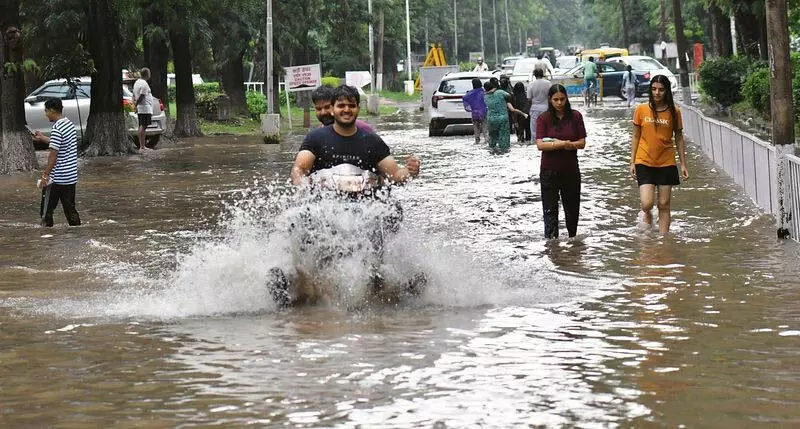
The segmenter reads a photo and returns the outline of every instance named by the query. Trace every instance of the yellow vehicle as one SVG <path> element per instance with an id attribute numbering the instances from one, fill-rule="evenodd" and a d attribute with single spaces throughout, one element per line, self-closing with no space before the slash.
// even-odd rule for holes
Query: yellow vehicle
<path id="1" fill-rule="evenodd" d="M 610 58 L 621 56 L 629 56 L 628 50 L 623 48 L 605 47 L 593 49 L 586 49 L 580 52 L 581 61 L 588 61 L 589 57 L 594 57 L 598 61 L 602 61 L 606 60 Z"/>

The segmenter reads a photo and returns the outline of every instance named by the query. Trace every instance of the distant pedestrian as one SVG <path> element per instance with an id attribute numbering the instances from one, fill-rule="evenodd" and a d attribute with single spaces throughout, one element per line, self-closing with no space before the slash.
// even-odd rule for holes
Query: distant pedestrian
<path id="1" fill-rule="evenodd" d="M 489 137 L 489 148 L 493 151 L 507 152 L 510 148 L 510 134 L 508 126 L 509 118 L 509 111 L 513 112 L 517 114 L 525 115 L 526 113 L 516 110 L 511 102 L 511 96 L 506 92 L 500 89 L 497 79 L 492 79 L 484 84 L 484 88 L 486 92 L 485 97 L 487 108 L 487 118 Z"/>
<path id="2" fill-rule="evenodd" d="M 141 69 L 140 74 L 140 78 L 135 81 L 133 89 L 133 103 L 136 109 L 139 127 L 138 131 L 139 143 L 140 152 L 146 150 L 146 129 L 152 123 L 153 107 L 153 99 L 151 89 L 147 81 L 150 79 L 150 70 L 146 67 Z"/>
<path id="3" fill-rule="evenodd" d="M 635 103 L 637 81 L 635 73 L 634 73 L 631 65 L 627 65 L 626 70 L 623 75 L 623 82 L 622 86 L 623 92 L 626 97 L 628 103 L 628 107 L 632 107 Z"/>
<path id="4" fill-rule="evenodd" d="M 513 115 L 516 120 L 515 122 L 517 139 L 521 143 L 526 141 L 530 141 L 531 136 L 530 125 L 530 119 L 528 115 Z M 518 82 L 514 85 L 513 92 L 513 104 L 516 109 L 523 112 L 529 111 L 529 106 L 524 83 L 522 82 Z"/>
<path id="5" fill-rule="evenodd" d="M 76 186 L 78 175 L 77 150 L 77 136 L 74 124 L 63 115 L 63 106 L 60 99 L 50 99 L 45 102 L 45 115 L 53 124 L 49 138 L 37 130 L 33 135 L 34 140 L 49 144 L 49 152 L 47 164 L 40 178 L 43 185 L 40 209 L 41 225 L 49 227 L 53 226 L 53 214 L 60 200 L 69 226 L 75 226 L 82 225 L 75 203 Z"/>
<path id="6" fill-rule="evenodd" d="M 558 223 L 559 197 L 564 207 L 565 221 L 569 237 L 574 237 L 577 233 L 580 206 L 581 176 L 576 151 L 585 147 L 586 132 L 582 116 L 578 111 L 571 109 L 566 89 L 560 83 L 551 86 L 548 93 L 549 101 L 548 111 L 538 117 L 537 122 L 536 140 L 537 146 L 542 153 L 540 171 L 541 196 L 543 209 L 545 239 L 558 238 Z"/>
<path id="7" fill-rule="evenodd" d="M 536 59 L 533 64 L 534 66 L 528 79 L 529 83 L 534 81 L 535 77 L 534 73 L 536 69 L 542 70 L 544 76 L 549 75 L 552 80 L 554 70 L 552 64 L 548 59 L 544 58 L 544 53 L 540 52 L 536 54 Z"/>
<path id="8" fill-rule="evenodd" d="M 477 60 L 476 66 L 474 67 L 473 72 L 488 72 L 489 70 L 489 66 L 484 61 L 482 57 L 479 57 Z"/>
<path id="9" fill-rule="evenodd" d="M 536 130 L 536 125 L 537 119 L 540 115 L 548 110 L 549 100 L 549 91 L 551 86 L 551 82 L 545 79 L 541 69 L 535 69 L 534 74 L 535 80 L 528 85 L 527 95 L 530 105 L 530 116 L 531 138 L 535 143 L 537 139 Z"/>
<path id="10" fill-rule="evenodd" d="M 657 204 L 659 216 L 658 221 L 659 231 L 663 234 L 668 233 L 671 222 L 670 204 L 672 187 L 680 184 L 679 172 L 675 162 L 676 145 L 680 163 L 680 175 L 685 181 L 689 176 L 686 164 L 685 146 L 681 111 L 674 103 L 669 80 L 663 75 L 655 75 L 650 81 L 649 104 L 639 104 L 634 111 L 633 124 L 634 124 L 629 173 L 638 182 L 644 224 L 652 225 L 652 209 L 656 201 L 656 190 L 658 194 Z"/>
<path id="11" fill-rule="evenodd" d="M 598 76 L 597 65 L 595 64 L 595 60 L 593 56 L 590 56 L 588 60 L 584 65 L 584 81 L 586 90 L 588 91 L 591 89 L 596 95 L 598 91 Z"/>
<path id="12" fill-rule="evenodd" d="M 466 111 L 471 112 L 475 141 L 476 145 L 480 143 L 481 136 L 483 136 L 484 142 L 488 144 L 487 111 L 487 106 L 484 98 L 485 92 L 480 79 L 474 78 L 472 82 L 473 89 L 467 92 L 463 98 L 463 104 Z"/>

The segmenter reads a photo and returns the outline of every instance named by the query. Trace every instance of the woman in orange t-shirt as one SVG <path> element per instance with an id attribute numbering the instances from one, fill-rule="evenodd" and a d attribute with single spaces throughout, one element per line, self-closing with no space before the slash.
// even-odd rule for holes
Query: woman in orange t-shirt
<path id="1" fill-rule="evenodd" d="M 685 181 L 689 176 L 686 166 L 685 146 L 681 113 L 674 103 L 669 80 L 664 75 L 656 75 L 651 79 L 648 104 L 641 104 L 636 107 L 633 120 L 634 125 L 630 164 L 630 174 L 638 182 L 644 223 L 652 225 L 652 208 L 656 200 L 656 189 L 658 194 L 657 206 L 659 215 L 658 221 L 659 231 L 665 235 L 669 230 L 671 220 L 670 213 L 671 187 L 680 184 L 678 169 L 675 162 L 675 152 L 677 147 L 680 163 L 680 175 Z"/>

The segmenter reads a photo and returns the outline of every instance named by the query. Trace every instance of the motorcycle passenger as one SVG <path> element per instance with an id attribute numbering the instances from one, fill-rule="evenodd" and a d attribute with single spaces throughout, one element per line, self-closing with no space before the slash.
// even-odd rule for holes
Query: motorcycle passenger
<path id="1" fill-rule="evenodd" d="M 406 167 L 401 167 L 391 155 L 390 147 L 376 134 L 367 132 L 357 127 L 356 122 L 358 118 L 360 98 L 358 91 L 352 86 L 342 85 L 334 89 L 332 98 L 334 124 L 317 128 L 308 133 L 300 147 L 291 172 L 291 182 L 296 185 L 308 182 L 308 175 L 316 171 L 333 167 L 340 164 L 352 164 L 364 170 L 370 171 L 388 179 L 391 183 L 403 183 L 419 174 L 420 166 L 420 159 L 413 155 L 406 157 Z"/>

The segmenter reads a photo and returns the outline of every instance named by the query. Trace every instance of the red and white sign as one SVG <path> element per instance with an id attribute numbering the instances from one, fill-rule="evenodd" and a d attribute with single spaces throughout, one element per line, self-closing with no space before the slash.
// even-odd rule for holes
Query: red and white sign
<path id="1" fill-rule="evenodd" d="M 320 64 L 307 65 L 290 67 L 285 67 L 286 77 L 286 83 L 289 92 L 312 90 L 321 85 L 321 81 Z"/>

